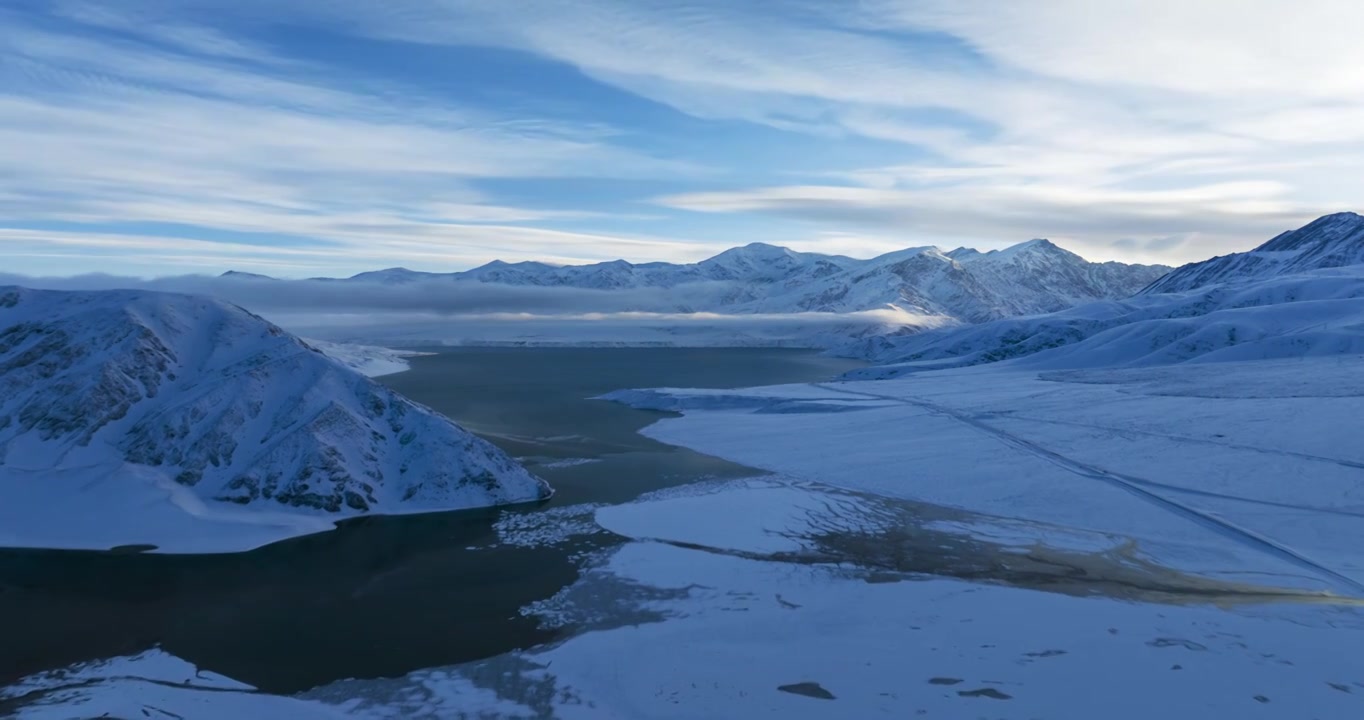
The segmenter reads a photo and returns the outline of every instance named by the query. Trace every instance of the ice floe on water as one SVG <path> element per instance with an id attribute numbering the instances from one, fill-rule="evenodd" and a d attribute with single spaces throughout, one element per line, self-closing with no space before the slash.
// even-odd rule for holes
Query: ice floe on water
<path id="1" fill-rule="evenodd" d="M 561 544 L 575 537 L 600 534 L 604 531 L 593 521 L 594 512 L 601 506 L 597 504 L 582 504 L 548 509 L 539 512 L 505 511 L 494 526 L 500 544 L 521 547 L 541 547 Z"/>
<path id="2" fill-rule="evenodd" d="M 558 469 L 598 463 L 601 462 L 601 458 L 565 458 L 561 459 L 551 460 L 536 463 L 538 468 Z"/>

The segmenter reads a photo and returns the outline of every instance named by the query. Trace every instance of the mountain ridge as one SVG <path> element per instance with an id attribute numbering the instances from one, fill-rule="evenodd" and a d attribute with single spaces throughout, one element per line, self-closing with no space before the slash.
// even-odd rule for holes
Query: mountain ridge
<path id="1" fill-rule="evenodd" d="M 1364 263 L 1364 217 L 1352 212 L 1340 212 L 1322 216 L 1300 228 L 1282 233 L 1249 251 L 1221 256 L 1183 266 L 1158 279 L 1141 292 L 1148 294 L 1180 292 L 1221 282 L 1254 280 L 1296 272 L 1346 266 Z"/>
<path id="2" fill-rule="evenodd" d="M 845 313 L 892 308 L 921 316 L 943 316 L 970 323 L 1018 315 L 1049 312 L 1090 300 L 1127 297 L 1169 270 L 1167 266 L 1091 262 L 1045 239 L 1035 239 L 1006 248 L 984 252 L 964 247 L 949 251 L 934 246 L 912 247 L 861 260 L 844 256 L 802 252 L 760 242 L 731 248 L 699 262 L 682 264 L 656 262 L 636 264 L 623 260 L 577 265 L 554 265 L 531 261 L 512 263 L 496 260 L 463 272 L 429 273 L 400 268 L 371 271 L 325 282 L 373 283 L 396 286 L 428 281 L 436 292 L 446 283 L 466 285 L 477 283 L 521 287 L 562 287 L 583 290 L 673 290 L 712 287 L 709 292 L 689 292 L 669 306 L 621 309 L 690 313 L 703 311 L 736 314 Z"/>

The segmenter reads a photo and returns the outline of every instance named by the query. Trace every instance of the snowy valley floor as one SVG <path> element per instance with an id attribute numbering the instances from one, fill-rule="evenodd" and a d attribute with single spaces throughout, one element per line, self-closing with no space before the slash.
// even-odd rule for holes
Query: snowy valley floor
<path id="1" fill-rule="evenodd" d="M 621 402 L 683 412 L 648 429 L 650 436 L 775 472 L 772 477 L 688 486 L 619 506 L 558 508 L 504 528 L 504 543 L 570 543 L 582 535 L 612 532 L 632 541 L 584 559 L 583 577 L 555 597 L 523 610 L 549 623 L 588 629 L 559 644 L 395 679 L 345 681 L 287 698 L 262 694 L 156 651 L 39 676 L 0 691 L 0 713 L 24 718 L 117 717 L 217 717 L 904 718 L 1364 718 L 1364 445 L 1358 442 L 1358 419 L 1364 416 L 1364 358 L 1345 358 L 1026 374 L 991 368 L 925 374 L 887 381 L 786 386 L 748 391 L 633 391 L 614 395 Z"/>

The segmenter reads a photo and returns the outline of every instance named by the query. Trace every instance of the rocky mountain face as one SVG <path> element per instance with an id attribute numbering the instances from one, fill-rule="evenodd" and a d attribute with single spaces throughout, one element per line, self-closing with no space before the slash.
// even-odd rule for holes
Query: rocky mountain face
<path id="1" fill-rule="evenodd" d="M 203 297 L 140 291 L 59 292 L 0 287 L 0 470 L 35 471 L 121 461 L 153 468 L 206 501 L 335 515 L 461 508 L 542 499 L 550 489 L 497 449 L 426 408 L 409 401 L 330 358 L 272 324 L 237 307 Z"/>

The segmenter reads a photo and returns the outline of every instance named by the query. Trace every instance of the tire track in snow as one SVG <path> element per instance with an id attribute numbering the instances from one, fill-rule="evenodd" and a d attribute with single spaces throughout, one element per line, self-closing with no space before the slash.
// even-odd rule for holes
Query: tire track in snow
<path id="1" fill-rule="evenodd" d="M 1130 493 L 1158 507 L 1184 518 L 1243 545 L 1287 561 L 1305 569 L 1324 575 L 1357 594 L 1364 595 L 1364 584 L 1316 561 L 1266 536 L 1215 515 L 1184 504 L 1148 489 L 1162 484 L 1142 478 L 1120 474 L 1067 457 L 1009 432 L 990 425 L 967 413 L 924 400 L 850 390 L 825 383 L 810 384 L 828 391 L 884 400 L 915 407 L 948 417 L 1075 474 L 1101 481 Z"/>
<path id="2" fill-rule="evenodd" d="M 1347 468 L 1364 470 L 1364 463 L 1286 450 L 1269 449 L 1238 443 L 1221 442 L 1201 438 L 1130 428 L 1117 428 L 1103 425 L 1020 415 L 1011 413 L 1001 414 L 997 415 L 1002 419 L 1012 419 L 1109 431 L 1120 434 L 1136 434 L 1168 439 L 1172 441 L 1194 444 L 1203 444 L 1265 454 L 1287 456 L 1317 462 L 1339 465 Z"/>

